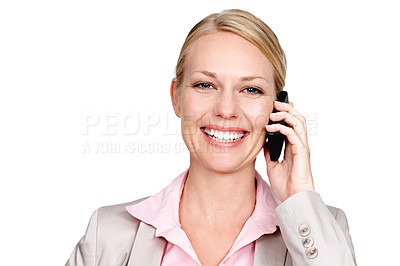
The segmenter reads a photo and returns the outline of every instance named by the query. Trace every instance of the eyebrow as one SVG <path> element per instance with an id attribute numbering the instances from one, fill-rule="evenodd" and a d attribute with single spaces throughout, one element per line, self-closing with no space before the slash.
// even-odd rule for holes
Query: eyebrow
<path id="1" fill-rule="evenodd" d="M 271 82 L 261 76 L 245 76 L 240 78 L 240 82 L 250 81 L 256 79 L 261 79 L 265 80 L 268 84 L 269 83 Z M 197 70 L 199 71 L 194 71 L 200 73 L 201 73 L 205 75 L 215 79 L 217 78 L 217 74 L 215 72 L 211 72 L 203 70 Z"/>
<path id="2" fill-rule="evenodd" d="M 211 72 L 203 70 L 199 70 L 194 72 L 198 72 L 210 77 L 215 79 L 217 78 L 217 74 L 215 72 Z"/>
<path id="3" fill-rule="evenodd" d="M 240 80 L 241 82 L 254 80 L 255 79 L 262 79 L 266 81 L 267 83 L 271 83 L 268 80 L 263 77 L 259 76 L 244 76 L 246 77 L 241 77 Z"/>

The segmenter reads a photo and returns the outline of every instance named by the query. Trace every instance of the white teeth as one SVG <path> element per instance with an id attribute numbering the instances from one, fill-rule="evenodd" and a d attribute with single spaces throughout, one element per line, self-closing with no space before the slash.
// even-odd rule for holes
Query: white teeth
<path id="1" fill-rule="evenodd" d="M 243 138 L 244 136 L 244 131 L 243 133 L 229 132 L 225 132 L 212 129 L 209 129 L 205 128 L 204 130 L 207 136 L 219 142 L 234 142 L 239 140 Z"/>
<path id="2" fill-rule="evenodd" d="M 229 134 L 230 136 L 229 132 L 225 132 L 223 136 L 224 139 L 227 140 L 229 139 Z"/>

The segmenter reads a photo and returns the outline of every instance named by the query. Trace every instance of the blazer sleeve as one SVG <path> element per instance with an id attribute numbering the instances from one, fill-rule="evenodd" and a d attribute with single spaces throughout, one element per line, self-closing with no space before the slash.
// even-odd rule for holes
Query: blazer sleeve
<path id="1" fill-rule="evenodd" d="M 319 194 L 313 191 L 301 191 L 290 197 L 277 207 L 275 211 L 279 226 L 285 243 L 292 258 L 293 266 L 300 266 L 306 265 L 311 266 L 352 266 L 356 265 L 354 250 L 350 235 L 346 217 L 343 211 L 339 209 L 331 207 L 327 207 L 322 200 Z"/>
<path id="2" fill-rule="evenodd" d="M 97 234 L 97 230 L 98 210 L 96 210 L 91 217 L 90 221 L 85 234 L 78 243 L 72 253 L 70 257 L 65 266 L 94 266 L 96 258 Z"/>

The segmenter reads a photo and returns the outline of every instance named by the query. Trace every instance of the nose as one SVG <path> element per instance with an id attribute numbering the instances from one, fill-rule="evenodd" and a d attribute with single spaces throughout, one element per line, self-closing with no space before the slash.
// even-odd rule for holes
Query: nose
<path id="1" fill-rule="evenodd" d="M 237 118 L 238 114 L 238 105 L 237 100 L 232 90 L 222 90 L 216 99 L 214 111 L 215 115 L 225 119 L 228 119 Z"/>

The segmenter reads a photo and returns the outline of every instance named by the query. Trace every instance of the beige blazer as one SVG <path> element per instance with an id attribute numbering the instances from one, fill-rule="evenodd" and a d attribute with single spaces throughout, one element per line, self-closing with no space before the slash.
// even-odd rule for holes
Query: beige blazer
<path id="1" fill-rule="evenodd" d="M 353 247 L 345 214 L 342 210 L 332 207 L 327 207 L 317 193 L 310 191 L 303 191 L 294 195 L 277 207 L 275 211 L 279 226 L 275 233 L 263 236 L 256 241 L 255 250 L 255 266 L 337 266 L 347 266 L 356 265 Z M 125 204 L 103 207 L 95 211 L 91 218 L 85 235 L 76 246 L 65 266 L 155 266 L 160 264 L 166 243 L 166 239 L 155 237 L 155 228 L 134 218 L 126 211 L 125 206 L 138 203 L 143 199 Z"/>

